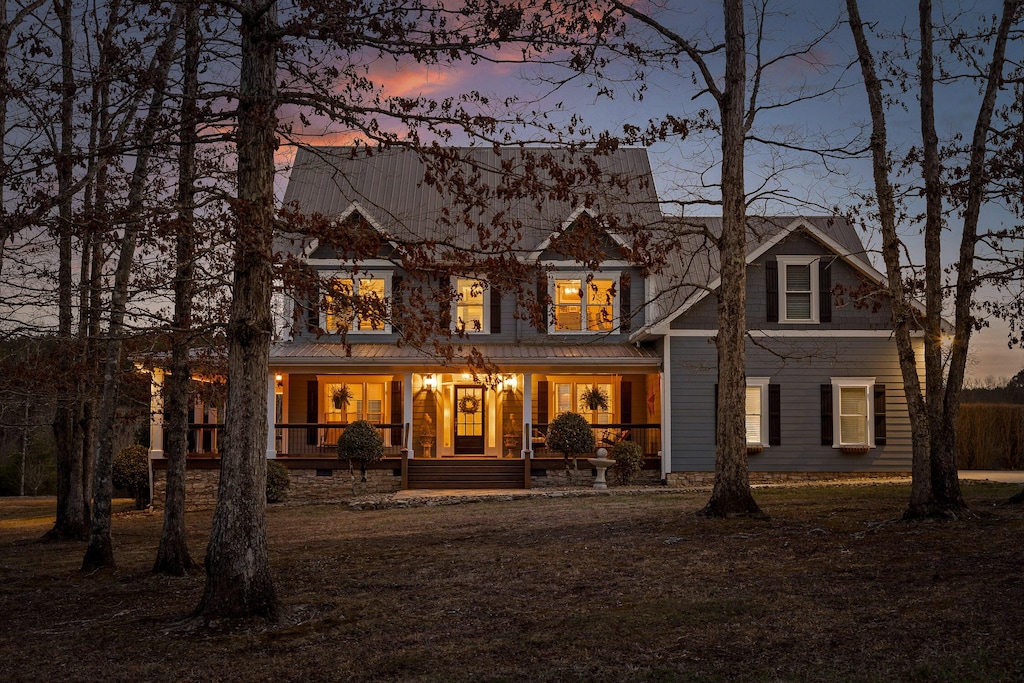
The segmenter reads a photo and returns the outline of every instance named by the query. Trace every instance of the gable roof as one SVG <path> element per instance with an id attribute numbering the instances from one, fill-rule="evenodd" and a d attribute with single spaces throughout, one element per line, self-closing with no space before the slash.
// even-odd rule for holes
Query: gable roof
<path id="1" fill-rule="evenodd" d="M 719 287 L 719 254 L 712 241 L 722 232 L 722 217 L 667 217 L 664 221 L 665 228 L 677 234 L 681 247 L 669 254 L 667 266 L 648 279 L 648 323 L 634 337 L 666 332 L 673 321 Z M 870 264 L 863 245 L 853 225 L 842 217 L 823 217 L 790 216 L 758 217 L 748 217 L 746 263 L 750 264 L 795 231 L 803 230 L 841 257 L 870 279 L 880 284 L 886 283 L 885 277 Z"/>
<path id="2" fill-rule="evenodd" d="M 301 212 L 339 219 L 355 210 L 386 237 L 398 241 L 432 241 L 454 252 L 474 249 L 495 235 L 503 247 L 526 259 L 584 209 L 606 224 L 650 224 L 662 219 L 646 150 L 625 148 L 603 153 L 545 148 L 432 148 L 421 151 L 405 148 L 373 149 L 349 147 L 318 147 L 298 149 L 283 202 L 296 205 Z M 284 235 L 275 242 L 275 250 L 297 255 L 308 252 L 308 241 L 296 235 Z"/>

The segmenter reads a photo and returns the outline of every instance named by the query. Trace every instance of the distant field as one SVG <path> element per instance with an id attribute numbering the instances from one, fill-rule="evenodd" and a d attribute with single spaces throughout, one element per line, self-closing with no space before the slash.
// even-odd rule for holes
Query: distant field
<path id="1" fill-rule="evenodd" d="M 283 608 L 280 622 L 204 623 L 186 617 L 202 592 L 203 576 L 175 579 L 149 575 L 162 521 L 157 513 L 121 512 L 113 520 L 118 570 L 82 576 L 78 571 L 85 544 L 42 544 L 35 542 L 51 525 L 52 499 L 0 499 L 0 681 L 286 681 L 343 680 L 365 681 L 1008 680 L 1024 679 L 1024 508 L 999 506 L 1018 486 L 965 483 L 975 520 L 900 522 L 909 487 L 889 484 L 765 489 L 755 492 L 770 520 L 705 520 L 695 516 L 707 493 L 533 499 L 360 512 L 332 506 L 273 506 L 269 512 L 271 559 Z M 190 514 L 192 552 L 201 560 L 211 512 Z"/>

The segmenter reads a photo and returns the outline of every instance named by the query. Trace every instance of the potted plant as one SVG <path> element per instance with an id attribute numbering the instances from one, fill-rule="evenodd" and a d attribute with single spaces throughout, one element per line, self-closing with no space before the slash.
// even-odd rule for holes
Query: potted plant
<path id="1" fill-rule="evenodd" d="M 581 393 L 579 399 L 581 408 L 588 411 L 608 410 L 610 404 L 608 394 L 597 385 L 591 385 Z"/>
<path id="2" fill-rule="evenodd" d="M 573 458 L 573 472 L 578 472 L 577 461 L 577 455 L 584 453 L 589 453 L 595 449 L 596 442 L 591 426 L 580 414 L 572 412 L 567 412 L 559 415 L 552 421 L 548 429 L 546 441 L 548 448 L 563 453 L 566 469 L 569 473 L 569 456 Z"/>
<path id="3" fill-rule="evenodd" d="M 517 430 L 517 425 L 513 414 L 509 413 L 505 422 L 503 441 L 504 446 L 508 451 L 505 457 L 514 457 L 513 449 L 518 445 L 519 437 Z"/>
<path id="4" fill-rule="evenodd" d="M 348 461 L 351 475 L 352 471 L 353 461 L 359 462 L 361 467 L 361 482 L 366 482 L 366 468 L 368 464 L 378 461 L 383 457 L 383 439 L 374 426 L 366 420 L 357 420 L 346 427 L 339 438 L 337 447 L 339 459 Z M 352 474 L 353 494 L 355 494 L 355 481 L 354 474 Z"/>
<path id="5" fill-rule="evenodd" d="M 423 457 L 427 458 L 431 458 L 431 449 L 434 444 L 436 434 L 433 419 L 429 413 L 425 413 L 424 418 L 424 425 L 420 437 L 419 443 L 422 451 Z"/>
<path id="6" fill-rule="evenodd" d="M 351 388 L 346 384 L 342 384 L 333 390 L 332 398 L 335 409 L 340 410 L 344 410 L 351 402 L 354 396 Z"/>

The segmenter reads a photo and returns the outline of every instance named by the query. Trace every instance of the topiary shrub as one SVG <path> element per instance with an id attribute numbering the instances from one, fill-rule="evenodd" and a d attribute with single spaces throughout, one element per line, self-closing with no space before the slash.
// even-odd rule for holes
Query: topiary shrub
<path id="1" fill-rule="evenodd" d="M 148 448 L 136 444 L 122 449 L 114 455 L 112 465 L 112 479 L 114 487 L 127 492 L 135 497 L 135 509 L 144 509 L 149 501 L 149 481 Z"/>
<path id="2" fill-rule="evenodd" d="M 611 450 L 610 457 L 616 461 L 611 470 L 615 482 L 620 485 L 629 485 L 637 474 L 641 471 L 643 463 L 643 450 L 639 445 L 631 441 L 618 441 Z"/>
<path id="3" fill-rule="evenodd" d="M 573 470 L 577 471 L 577 456 L 594 450 L 596 443 L 592 428 L 582 416 L 573 412 L 566 412 L 557 416 L 549 425 L 546 442 L 549 449 L 563 453 L 566 470 L 569 471 L 568 461 L 571 456 L 573 460 Z"/>
<path id="4" fill-rule="evenodd" d="M 271 459 L 267 461 L 266 478 L 266 503 L 275 503 L 280 502 L 286 499 L 290 485 L 290 477 L 287 468 L 281 463 Z"/>
<path id="5" fill-rule="evenodd" d="M 360 462 L 361 472 L 361 481 L 366 483 L 366 468 L 368 464 L 378 461 L 383 457 L 383 439 L 374 426 L 366 420 L 357 420 L 346 427 L 340 437 L 338 443 L 338 457 L 342 460 L 347 460 L 351 471 L 353 462 Z"/>

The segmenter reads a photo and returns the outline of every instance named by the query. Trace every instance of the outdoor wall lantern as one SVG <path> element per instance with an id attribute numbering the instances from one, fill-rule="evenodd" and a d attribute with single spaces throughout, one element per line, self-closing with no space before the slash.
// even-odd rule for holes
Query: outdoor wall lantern
<path id="1" fill-rule="evenodd" d="M 435 375 L 432 374 L 424 376 L 424 386 L 425 390 L 429 392 L 433 392 L 436 386 L 436 380 Z"/>

